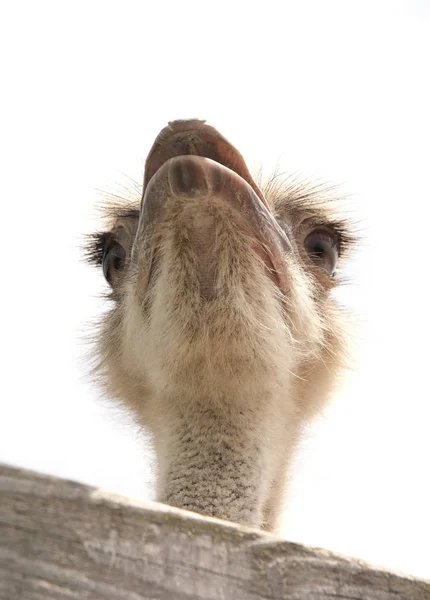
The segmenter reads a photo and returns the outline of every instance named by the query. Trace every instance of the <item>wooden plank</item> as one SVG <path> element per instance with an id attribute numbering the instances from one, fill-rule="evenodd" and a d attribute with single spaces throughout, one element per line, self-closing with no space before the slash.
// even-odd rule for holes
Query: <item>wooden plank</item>
<path id="1" fill-rule="evenodd" d="M 0 600 L 11 600 L 141 600 L 145 599 L 246 600 L 268 599 L 311 600 L 430 600 L 430 583 L 384 571 L 331 553 L 286 542 L 272 535 L 154 503 L 146 503 L 116 496 L 79 484 L 18 469 L 0 465 Z"/>

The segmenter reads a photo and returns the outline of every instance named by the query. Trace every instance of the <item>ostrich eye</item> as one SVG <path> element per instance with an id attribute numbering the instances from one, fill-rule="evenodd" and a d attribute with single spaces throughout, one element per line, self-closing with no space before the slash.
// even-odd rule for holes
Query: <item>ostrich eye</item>
<path id="1" fill-rule="evenodd" d="M 126 253 L 124 248 L 117 241 L 112 241 L 105 250 L 102 261 L 103 272 L 106 279 L 109 284 L 112 284 L 113 279 L 117 273 L 121 271 L 124 267 L 126 258 Z"/>
<path id="2" fill-rule="evenodd" d="M 304 244 L 305 248 L 311 259 L 315 264 L 323 270 L 331 277 L 333 275 L 337 265 L 338 255 L 337 241 L 336 236 L 333 232 L 323 229 L 316 229 L 309 234 L 305 239 Z"/>

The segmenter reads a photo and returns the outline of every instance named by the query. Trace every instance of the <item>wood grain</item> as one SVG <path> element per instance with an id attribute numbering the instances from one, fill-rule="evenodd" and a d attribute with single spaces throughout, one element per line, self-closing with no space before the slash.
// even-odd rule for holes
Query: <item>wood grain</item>
<path id="1" fill-rule="evenodd" d="M 153 599 L 238 600 L 277 599 L 302 600 L 430 600 L 430 583 L 387 572 L 331 553 L 286 542 L 272 535 L 154 503 L 146 503 L 112 495 L 83 485 L 14 468 L 0 465 L 0 600 L 146 600 Z"/>

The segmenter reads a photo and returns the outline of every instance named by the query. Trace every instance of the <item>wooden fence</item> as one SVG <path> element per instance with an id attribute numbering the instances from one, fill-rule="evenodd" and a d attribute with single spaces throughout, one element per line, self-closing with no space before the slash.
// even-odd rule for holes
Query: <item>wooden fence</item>
<path id="1" fill-rule="evenodd" d="M 131 500 L 79 484 L 10 467 L 0 465 L 0 600 L 7 600 L 168 600 L 282 600 L 430 600 L 430 583 L 392 573 L 324 551 L 286 542 L 272 535 L 154 503 Z"/>

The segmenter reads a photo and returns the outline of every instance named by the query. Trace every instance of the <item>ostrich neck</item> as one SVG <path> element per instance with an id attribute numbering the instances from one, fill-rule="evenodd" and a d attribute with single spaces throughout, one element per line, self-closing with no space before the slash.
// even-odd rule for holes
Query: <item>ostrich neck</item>
<path id="1" fill-rule="evenodd" d="M 176 412 L 175 418 L 165 418 L 162 427 L 158 427 L 154 439 L 158 460 L 157 501 L 200 513 L 242 523 L 249 526 L 261 527 L 264 519 L 263 514 L 268 511 L 267 505 L 270 500 L 271 489 L 277 485 L 276 480 L 284 475 L 286 448 L 289 439 L 294 436 L 295 425 L 293 417 L 288 418 L 285 410 L 273 410 L 274 406 L 288 405 L 288 401 L 268 397 L 259 398 L 260 402 L 249 401 L 245 404 L 237 402 L 237 398 L 231 399 L 222 406 L 212 402 L 184 403 L 182 399 L 175 405 L 182 408 Z"/>

